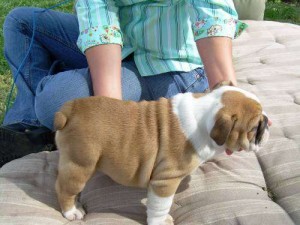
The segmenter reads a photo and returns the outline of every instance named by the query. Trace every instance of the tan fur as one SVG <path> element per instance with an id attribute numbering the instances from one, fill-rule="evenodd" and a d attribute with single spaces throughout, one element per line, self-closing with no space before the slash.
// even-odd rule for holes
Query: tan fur
<path id="1" fill-rule="evenodd" d="M 127 102 L 103 97 L 90 97 L 83 99 L 78 99 L 67 103 L 55 116 L 55 126 L 57 130 L 56 141 L 60 153 L 58 177 L 56 187 L 60 204 L 63 211 L 69 210 L 74 204 L 76 195 L 83 189 L 86 182 L 96 170 L 102 171 L 118 183 L 129 186 L 146 187 L 150 184 L 156 194 L 162 197 L 170 196 L 174 194 L 181 180 L 199 165 L 199 158 L 191 143 L 185 137 L 180 127 L 178 119 L 172 112 L 171 101 L 163 98 L 154 102 L 143 101 L 138 103 L 131 101 Z"/>
<path id="2" fill-rule="evenodd" d="M 247 149 L 249 148 L 249 143 L 254 137 L 256 131 L 255 129 L 259 123 L 263 118 L 261 105 L 256 101 L 250 98 L 246 97 L 243 93 L 236 91 L 226 91 L 223 95 L 221 100 L 224 106 L 216 115 L 216 122 L 214 127 L 211 132 L 211 137 L 215 140 L 218 145 L 222 145 L 226 143 L 226 145 L 229 149 L 236 150 L 240 148 Z"/>
<path id="3" fill-rule="evenodd" d="M 206 93 L 192 93 L 192 94 L 195 99 L 200 98 L 208 94 Z"/>

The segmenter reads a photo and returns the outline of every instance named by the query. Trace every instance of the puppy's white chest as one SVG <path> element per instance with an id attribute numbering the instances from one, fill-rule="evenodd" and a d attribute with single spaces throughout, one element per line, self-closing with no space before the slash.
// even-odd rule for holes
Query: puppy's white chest
<path id="1" fill-rule="evenodd" d="M 214 122 L 214 117 L 213 115 L 217 112 L 212 112 L 208 113 L 211 109 L 211 105 L 217 101 L 209 96 L 205 96 L 200 99 L 195 99 L 191 93 L 187 93 L 185 94 L 180 94 L 175 96 L 172 101 L 173 109 L 174 114 L 178 117 L 179 122 L 181 126 L 182 131 L 187 139 L 191 142 L 195 150 L 198 154 L 201 161 L 205 161 L 209 159 L 215 155 L 215 150 L 214 150 L 210 140 L 211 139 L 208 132 L 213 126 Z M 214 111 L 215 111 L 222 107 L 220 103 L 218 107 L 214 107 Z"/>

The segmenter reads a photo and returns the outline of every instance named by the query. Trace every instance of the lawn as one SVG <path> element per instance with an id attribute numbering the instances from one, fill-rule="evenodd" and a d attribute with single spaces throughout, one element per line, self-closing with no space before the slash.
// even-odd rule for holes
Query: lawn
<path id="1" fill-rule="evenodd" d="M 0 1 L 0 46 L 1 50 L 0 59 L 0 124 L 4 116 L 7 96 L 9 92 L 11 87 L 12 81 L 8 66 L 4 58 L 3 54 L 3 34 L 2 25 L 4 21 L 5 17 L 9 11 L 16 7 L 21 6 L 49 7 L 61 1 L 59 0 L 55 1 L 51 0 L 12 0 L 8 1 Z M 290 0 L 288 4 L 283 2 L 280 0 L 268 0 L 265 13 L 265 20 L 271 20 L 295 23 L 300 25 L 300 5 L 299 0 Z M 57 10 L 68 11 L 72 11 L 73 1 L 58 8 Z"/>
<path id="2" fill-rule="evenodd" d="M 298 0 L 288 0 L 284 1 L 278 0 L 269 0 L 267 3 L 265 13 L 265 20 L 269 20 L 286 22 L 298 24 L 300 25 L 300 1 Z M 285 3 L 285 2 L 289 2 L 290 3 Z"/>

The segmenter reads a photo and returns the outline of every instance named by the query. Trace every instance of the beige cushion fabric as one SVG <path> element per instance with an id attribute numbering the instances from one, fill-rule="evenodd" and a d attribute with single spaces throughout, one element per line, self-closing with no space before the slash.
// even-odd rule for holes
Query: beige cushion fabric
<path id="1" fill-rule="evenodd" d="M 239 16 L 239 19 L 244 20 L 263 20 L 264 16 L 264 15 L 266 0 L 233 0 L 234 4 Z"/>
<path id="2" fill-rule="evenodd" d="M 294 220 L 296 224 L 300 224 L 300 27 L 296 25 L 271 22 L 251 22 L 248 30 L 241 39 L 237 39 L 234 43 L 234 52 L 236 69 L 240 85 L 243 88 L 251 91 L 258 95 L 263 103 L 265 110 L 270 116 L 274 123 L 271 130 L 271 138 L 264 150 L 258 153 L 258 159 L 268 186 L 275 196 L 277 203 L 288 212 L 290 217 Z"/>
<path id="3" fill-rule="evenodd" d="M 224 154 L 213 160 L 204 164 L 181 184 L 175 198 L 171 213 L 175 220 L 175 224 L 220 225 L 228 224 L 235 225 L 285 225 L 300 224 L 300 84 L 300 27 L 295 25 L 272 22 L 259 22 L 249 21 L 249 28 L 241 37 L 234 41 L 234 60 L 240 87 L 253 92 L 259 96 L 267 112 L 272 119 L 271 138 L 267 146 L 257 154 L 242 152 L 228 156 Z M 81 195 L 80 199 L 88 213 L 83 221 L 69 222 L 61 216 L 55 194 L 54 186 L 58 156 L 58 151 L 49 153 L 45 152 L 30 155 L 5 165 L 0 171 L 0 225 L 18 224 L 27 225 L 85 224 L 90 225 L 99 224 L 126 225 L 145 224 L 146 218 L 146 209 L 145 204 L 146 190 L 126 187 L 117 184 L 101 173 L 96 174 L 88 183 Z"/>

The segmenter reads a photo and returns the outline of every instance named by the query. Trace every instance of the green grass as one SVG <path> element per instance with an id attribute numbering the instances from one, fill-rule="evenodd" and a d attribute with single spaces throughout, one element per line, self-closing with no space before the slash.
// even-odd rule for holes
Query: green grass
<path id="1" fill-rule="evenodd" d="M 21 6 L 28 6 L 41 7 L 46 8 L 56 4 L 61 1 L 59 0 L 10 0 L 8 1 L 0 1 L 0 53 L 1 51 L 0 58 L 0 124 L 4 116 L 5 109 L 6 103 L 6 99 L 11 87 L 12 81 L 8 66 L 4 58 L 3 54 L 3 34 L 2 25 L 4 21 L 5 17 L 9 11 L 16 7 Z M 286 22 L 300 24 L 300 5 L 299 0 L 291 0 L 291 4 L 284 3 L 280 0 L 268 0 L 265 13 L 265 20 L 270 20 Z M 57 9 L 58 10 L 70 12 L 72 9 L 72 3 L 69 3 Z"/>
<path id="2" fill-rule="evenodd" d="M 286 22 L 298 24 L 300 25 L 300 5 L 299 1 L 295 0 L 289 1 L 292 3 L 285 3 L 279 0 L 269 0 L 266 6 L 265 15 L 264 19 L 267 20 Z"/>

